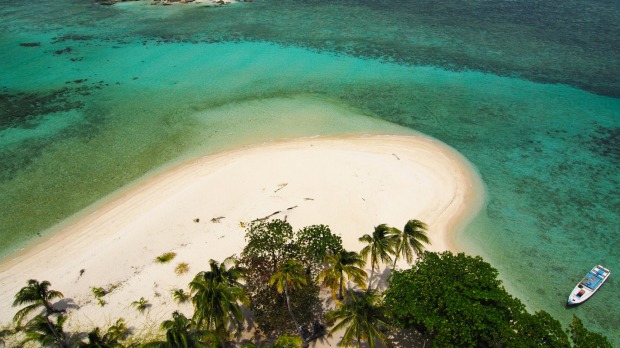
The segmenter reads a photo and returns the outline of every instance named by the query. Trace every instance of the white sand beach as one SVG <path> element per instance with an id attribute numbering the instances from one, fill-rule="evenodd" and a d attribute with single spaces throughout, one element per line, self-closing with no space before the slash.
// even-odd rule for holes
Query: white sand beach
<path id="1" fill-rule="evenodd" d="M 14 294 L 30 279 L 47 280 L 69 300 L 71 316 L 67 327 L 86 329 L 96 326 L 105 327 L 119 317 L 125 318 L 130 327 L 152 329 L 176 310 L 191 313 L 191 304 L 179 305 L 172 300 L 171 288 L 188 289 L 187 285 L 197 272 L 207 269 L 209 259 L 220 261 L 229 256 L 240 253 L 244 245 L 244 229 L 241 224 L 279 212 L 272 218 L 287 219 L 295 230 L 314 224 L 327 224 L 334 233 L 341 236 L 346 249 L 358 251 L 363 247 L 358 238 L 383 222 L 401 229 L 409 218 L 427 222 L 432 243 L 428 250 L 457 250 L 452 237 L 482 206 L 484 189 L 477 173 L 463 157 L 444 144 L 423 136 L 384 136 L 313 138 L 258 145 L 196 159 L 154 175 L 113 196 L 72 223 L 67 224 L 47 240 L 0 264 L 0 324 L 9 323 L 17 308 L 11 307 Z M 107 304 L 100 308 L 91 291 L 92 287 L 108 287 L 117 286 L 105 299 Z M 143 315 L 129 305 L 143 296 L 152 305 Z M 177 252 L 176 258 L 168 264 L 157 264 L 153 259 L 166 252 Z M 190 271 L 178 277 L 173 270 L 179 262 L 189 263 Z M 336 346 L 335 338 L 321 344 Z"/>

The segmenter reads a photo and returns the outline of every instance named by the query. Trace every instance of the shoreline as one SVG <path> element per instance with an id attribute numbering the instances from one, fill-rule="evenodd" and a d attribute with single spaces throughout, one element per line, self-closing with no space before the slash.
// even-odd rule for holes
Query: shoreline
<path id="1" fill-rule="evenodd" d="M 356 239 L 382 222 L 400 229 L 408 219 L 418 219 L 427 223 L 432 244 L 428 251 L 456 250 L 455 237 L 482 206 L 485 194 L 484 187 L 475 169 L 456 150 L 427 136 L 370 135 L 308 138 L 249 146 L 191 160 L 151 175 L 112 195 L 75 219 L 70 218 L 50 237 L 0 262 L 0 314 L 0 323 L 6 324 L 17 309 L 10 307 L 14 295 L 29 279 L 48 280 L 80 309 L 71 309 L 69 328 L 86 324 L 100 325 L 122 316 L 132 325 L 146 327 L 148 322 L 158 323 L 176 309 L 188 312 L 192 306 L 175 304 L 171 299 L 170 288 L 185 288 L 195 273 L 205 268 L 209 259 L 221 260 L 228 256 L 239 253 L 244 245 L 244 230 L 240 224 L 278 212 L 273 218 L 287 219 L 296 229 L 315 224 L 325 224 L 342 237 L 345 249 L 357 251 L 361 249 Z M 106 297 L 106 306 L 99 307 L 90 291 L 91 287 L 113 286 L 118 287 Z M 142 296 L 149 299 L 153 306 L 148 315 L 140 315 L 128 305 Z M 169 265 L 153 263 L 155 257 L 171 251 L 178 255 Z M 176 276 L 173 269 L 178 262 L 187 262 L 191 269 L 186 275 Z"/>

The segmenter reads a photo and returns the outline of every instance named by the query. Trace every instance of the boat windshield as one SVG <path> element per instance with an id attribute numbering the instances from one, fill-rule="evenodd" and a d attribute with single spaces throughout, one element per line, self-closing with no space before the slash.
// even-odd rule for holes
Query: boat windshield
<path id="1" fill-rule="evenodd" d="M 581 283 L 589 288 L 593 290 L 597 288 L 600 284 L 602 282 L 602 278 L 599 275 L 592 272 L 588 272 L 590 273 L 583 279 Z"/>

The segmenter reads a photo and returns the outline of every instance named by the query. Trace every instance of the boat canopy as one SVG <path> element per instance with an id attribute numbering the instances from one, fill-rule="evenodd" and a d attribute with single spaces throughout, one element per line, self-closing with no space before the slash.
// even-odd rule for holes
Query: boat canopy
<path id="1" fill-rule="evenodd" d="M 581 283 L 589 288 L 593 290 L 596 289 L 603 280 L 603 279 L 599 274 L 591 272 L 589 272 L 587 276 L 583 279 Z"/>

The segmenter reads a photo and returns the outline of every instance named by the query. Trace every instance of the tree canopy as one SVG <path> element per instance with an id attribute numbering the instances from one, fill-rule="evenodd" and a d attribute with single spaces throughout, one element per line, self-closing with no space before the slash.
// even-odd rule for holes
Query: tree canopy
<path id="1" fill-rule="evenodd" d="M 261 221 L 252 222 L 246 230 L 246 245 L 242 253 L 242 258 L 246 259 L 250 258 L 259 259 L 264 259 L 268 260 L 271 267 L 271 273 L 276 272 L 278 263 L 281 262 L 286 254 L 288 245 L 292 244 L 294 233 L 291 225 L 285 221 L 277 219 L 269 222 Z"/>
<path id="2" fill-rule="evenodd" d="M 384 346 L 390 347 L 391 343 L 388 338 L 387 334 L 391 326 L 387 311 L 383 305 L 381 296 L 374 290 L 367 291 L 369 292 L 358 293 L 351 291 L 345 302 L 338 302 L 335 309 L 327 313 L 326 318 L 328 322 L 335 322 L 332 332 L 344 330 L 344 334 L 338 345 L 347 346 L 357 345 L 359 347 L 365 341 L 370 348 L 375 348 L 379 341 Z"/>
<path id="3" fill-rule="evenodd" d="M 569 331 L 575 348 L 611 348 L 612 346 L 606 337 L 598 333 L 592 332 L 585 328 L 581 320 L 577 316 L 573 315 L 572 323 L 569 326 Z"/>
<path id="4" fill-rule="evenodd" d="M 301 326 L 309 326 L 314 322 L 321 311 L 321 302 L 319 296 L 319 288 L 312 276 L 312 270 L 319 266 L 316 258 L 331 250 L 339 250 L 341 246 L 340 237 L 333 235 L 327 226 L 320 225 L 307 227 L 294 233 L 292 227 L 287 221 L 275 220 L 270 222 L 259 221 L 252 224 L 246 229 L 246 246 L 241 254 L 241 263 L 247 269 L 246 278 L 246 286 L 256 320 L 262 331 L 269 335 L 296 334 L 298 329 L 291 319 L 288 306 Z M 269 285 L 274 274 L 281 273 L 282 267 L 292 260 L 297 260 L 303 271 L 303 277 L 306 285 L 292 289 L 288 289 L 288 294 L 278 292 L 276 287 Z"/>
<path id="5" fill-rule="evenodd" d="M 43 314 L 47 317 L 57 312 L 52 306 L 51 301 L 54 299 L 59 299 L 64 296 L 61 292 L 48 289 L 52 284 L 48 281 L 37 282 L 39 281 L 32 279 L 27 281 L 27 286 L 23 287 L 15 296 L 13 306 L 28 304 L 27 306 L 19 310 L 15 315 L 13 320 L 19 325 L 22 319 L 30 313 L 41 307 L 45 307 L 45 313 Z"/>
<path id="6" fill-rule="evenodd" d="M 368 275 L 363 268 L 366 263 L 358 253 L 342 249 L 342 250 L 334 254 L 328 254 L 324 257 L 323 264 L 323 270 L 318 274 L 318 278 L 321 282 L 323 286 L 328 286 L 331 290 L 332 298 L 342 300 L 344 297 L 344 288 L 345 278 L 351 281 L 361 289 L 365 289 Z"/>
<path id="7" fill-rule="evenodd" d="M 560 322 L 552 317 L 550 314 L 544 311 L 539 311 L 532 315 L 526 312 L 521 313 L 518 320 L 515 323 L 515 329 L 517 333 L 513 341 L 506 346 L 515 347 L 537 347 L 560 348 L 565 348 L 570 347 L 568 336 L 563 330 Z"/>
<path id="8" fill-rule="evenodd" d="M 309 258 L 312 263 L 320 263 L 327 254 L 335 254 L 343 250 L 341 237 L 333 234 L 328 226 L 324 225 L 311 225 L 303 228 L 296 233 L 296 244 L 303 250 L 303 254 Z"/>
<path id="9" fill-rule="evenodd" d="M 402 255 L 409 264 L 411 264 L 415 255 L 417 258 L 424 250 L 424 244 L 431 244 L 427 234 L 427 226 L 424 222 L 413 219 L 406 223 L 402 231 L 396 228 L 392 228 L 392 233 L 395 240 L 394 255 L 395 253 L 393 268 L 395 268 L 399 257 Z"/>
<path id="10" fill-rule="evenodd" d="M 211 271 L 199 272 L 189 284 L 192 296 L 192 302 L 194 305 L 194 314 L 193 319 L 197 327 L 201 329 L 214 330 L 224 338 L 227 336 L 229 329 L 233 328 L 238 331 L 242 325 L 243 319 L 242 311 L 240 305 L 247 302 L 245 287 L 239 282 L 243 276 L 244 270 L 237 265 L 237 261 L 232 258 L 228 258 L 220 264 L 213 260 L 209 261 Z"/>
<path id="11" fill-rule="evenodd" d="M 233 256 L 220 263 L 210 259 L 209 270 L 198 272 L 189 285 L 190 295 L 177 288 L 172 293 L 179 298 L 191 297 L 194 308 L 191 318 L 176 312 L 160 326 L 166 337 L 149 343 L 128 342 L 130 332 L 121 318 L 105 332 L 96 327 L 90 332 L 64 331 L 63 326 L 69 314 L 54 308 L 51 301 L 63 297 L 62 293 L 52 290 L 48 281 L 31 280 L 15 295 L 14 306 L 26 306 L 17 311 L 14 321 L 15 327 L 0 329 L 0 345 L 38 344 L 43 347 L 135 347 L 220 347 L 225 345 L 232 332 L 240 333 L 245 317 L 241 306 L 246 304 L 253 313 L 256 332 L 267 336 L 261 346 L 272 343 L 271 347 L 297 347 L 325 334 L 325 322 L 335 325 L 329 331 L 345 331 L 340 345 L 392 346 L 391 335 L 397 327 L 419 332 L 436 347 L 495 347 L 608 348 L 612 346 L 605 336 L 587 330 L 576 315 L 566 332 L 560 322 L 543 310 L 530 315 L 519 300 L 507 293 L 498 277 L 498 271 L 480 257 L 473 257 L 462 254 L 424 252 L 412 268 L 400 271 L 393 269 L 385 292 L 364 288 L 369 280 L 364 270 L 365 260 L 361 254 L 343 249 L 341 239 L 323 225 L 310 226 L 295 232 L 287 221 L 275 220 L 270 222 L 258 221 L 248 227 L 246 236 L 247 244 L 238 260 Z M 390 254 L 407 258 L 406 251 L 419 252 L 414 242 L 424 242 L 420 235 L 426 227 L 417 220 L 410 220 L 411 225 L 397 237 L 393 229 L 384 224 L 377 226 L 372 235 L 366 234 L 359 240 L 367 244 L 361 253 L 370 259 L 373 272 L 380 262 L 390 262 Z M 331 290 L 336 308 L 325 315 L 318 281 Z M 143 297 L 130 305 L 143 309 L 151 305 Z M 357 289 L 345 291 L 345 281 L 356 283 Z M 414 238 L 405 244 L 404 238 Z M 20 323 L 29 318 L 23 327 Z"/>
<path id="12" fill-rule="evenodd" d="M 391 232 L 391 228 L 385 224 L 380 224 L 374 228 L 372 235 L 366 234 L 359 238 L 359 241 L 365 243 L 366 245 L 360 252 L 361 257 L 364 259 L 370 257 L 371 273 L 368 283 L 368 290 L 371 290 L 370 283 L 372 281 L 375 270 L 379 268 L 379 263 L 383 262 L 387 263 L 392 261 L 390 254 L 394 254 L 394 248 L 396 240 Z"/>
<path id="13" fill-rule="evenodd" d="M 435 347 L 511 346 L 520 347 L 525 341 L 518 335 L 522 335 L 535 345 L 542 343 L 548 347 L 566 347 L 566 337 L 562 334 L 560 323 L 543 312 L 533 315 L 529 315 L 520 301 L 508 294 L 497 278 L 499 272 L 481 258 L 468 256 L 462 253 L 455 255 L 447 251 L 441 254 L 425 252 L 420 259 L 410 270 L 392 272 L 389 287 L 385 294 L 386 303 L 391 309 L 397 324 L 402 327 L 416 329 L 433 338 Z"/>

